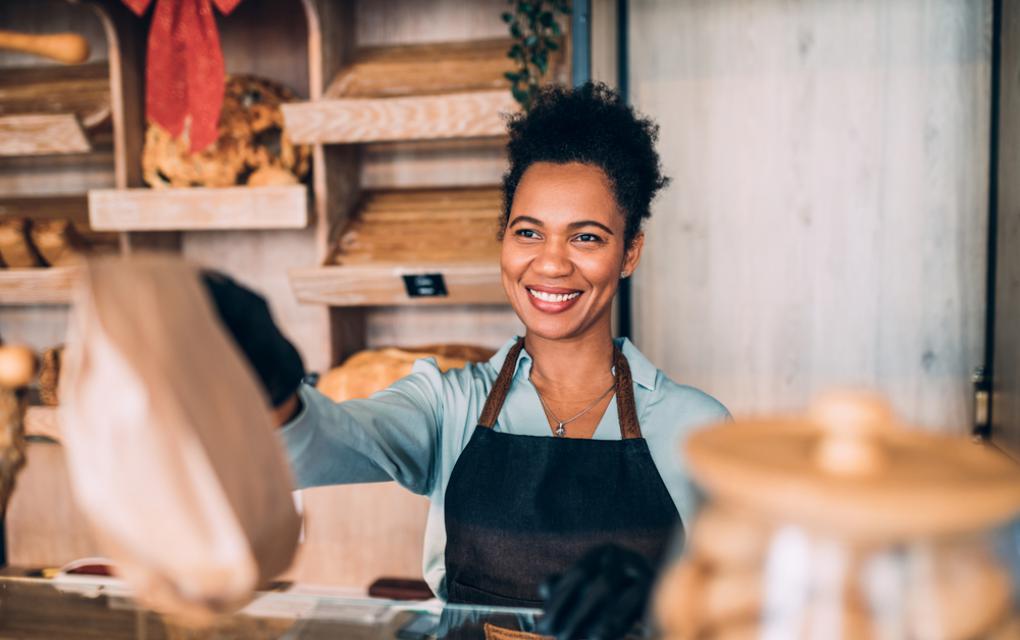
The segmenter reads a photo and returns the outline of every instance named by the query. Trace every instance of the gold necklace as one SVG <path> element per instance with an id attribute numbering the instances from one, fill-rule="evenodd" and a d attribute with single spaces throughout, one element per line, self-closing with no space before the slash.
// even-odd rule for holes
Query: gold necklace
<path id="1" fill-rule="evenodd" d="M 566 433 L 565 426 L 583 416 L 587 413 L 603 400 L 615 387 L 615 378 L 614 382 L 592 403 L 576 415 L 566 420 L 561 420 L 557 417 L 546 404 L 537 386 L 532 382 L 538 396 L 541 405 L 547 416 L 558 424 L 553 433 L 558 437 L 565 437 Z"/>

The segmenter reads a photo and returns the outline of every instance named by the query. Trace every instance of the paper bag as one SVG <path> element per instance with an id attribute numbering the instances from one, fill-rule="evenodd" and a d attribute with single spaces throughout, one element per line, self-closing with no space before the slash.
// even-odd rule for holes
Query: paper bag
<path id="1" fill-rule="evenodd" d="M 221 326 L 195 268 L 174 257 L 106 258 L 87 262 L 75 297 L 61 379 L 61 419 L 70 475 L 79 506 L 95 530 L 102 549 L 145 606 L 198 621 L 212 613 L 232 610 L 248 602 L 256 586 L 287 568 L 295 550 L 300 523 L 291 498 L 292 478 L 269 416 L 267 400 L 239 350 Z"/>

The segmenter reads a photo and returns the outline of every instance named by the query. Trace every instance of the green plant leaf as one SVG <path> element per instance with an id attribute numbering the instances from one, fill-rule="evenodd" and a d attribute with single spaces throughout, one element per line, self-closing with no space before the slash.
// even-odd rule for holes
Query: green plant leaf
<path id="1" fill-rule="evenodd" d="M 512 22 L 514 18 L 512 13 L 507 12 L 505 12 L 501 14 L 501 18 L 503 22 L 508 23 Z"/>
<path id="2" fill-rule="evenodd" d="M 538 41 L 538 37 L 533 34 L 529 34 L 524 41 L 525 46 L 531 48 L 535 47 Z"/>
<path id="3" fill-rule="evenodd" d="M 545 38 L 544 43 L 546 48 L 550 51 L 555 51 L 559 50 L 559 44 L 555 39 L 551 38 Z"/>
<path id="4" fill-rule="evenodd" d="M 503 76 L 510 81 L 515 83 L 520 79 L 520 74 L 516 72 L 505 72 Z"/>
<path id="5" fill-rule="evenodd" d="M 545 75 L 547 71 L 548 65 L 547 57 L 545 53 L 541 51 L 533 53 L 530 57 L 530 61 L 539 71 L 539 75 Z"/>
<path id="6" fill-rule="evenodd" d="M 530 100 L 530 94 L 525 90 L 514 86 L 511 91 L 513 96 L 516 101 L 526 108 Z"/>
<path id="7" fill-rule="evenodd" d="M 511 36 L 516 39 L 520 39 L 524 36 L 518 23 L 515 22 L 511 25 L 510 30 Z"/>
<path id="8" fill-rule="evenodd" d="M 558 22 L 553 22 L 553 23 L 550 28 L 553 34 L 553 35 L 557 36 L 561 35 L 561 28 Z"/>
<path id="9" fill-rule="evenodd" d="M 546 27 L 551 27 L 551 25 L 555 23 L 554 16 L 551 12 L 547 11 L 543 11 L 539 16 L 539 20 L 542 25 Z"/>

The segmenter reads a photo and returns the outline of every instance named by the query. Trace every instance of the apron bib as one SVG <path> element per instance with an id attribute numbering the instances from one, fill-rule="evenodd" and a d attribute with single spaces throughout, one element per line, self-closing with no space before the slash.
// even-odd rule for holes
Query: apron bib
<path id="1" fill-rule="evenodd" d="M 619 349 L 615 349 L 616 395 L 621 441 L 518 435 L 497 432 L 492 428 L 505 400 L 524 341 L 520 340 L 512 347 L 489 394 L 477 426 L 452 471 L 445 494 L 445 520 L 447 536 L 445 559 L 448 602 L 495 606 L 540 607 L 538 586 L 550 575 L 564 572 L 592 548 L 610 542 L 640 553 L 656 566 L 682 520 L 655 466 L 637 420 L 629 365 Z"/>

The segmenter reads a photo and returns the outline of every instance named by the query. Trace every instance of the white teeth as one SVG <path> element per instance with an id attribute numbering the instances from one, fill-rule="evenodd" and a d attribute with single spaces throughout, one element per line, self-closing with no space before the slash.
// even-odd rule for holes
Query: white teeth
<path id="1" fill-rule="evenodd" d="M 550 302 L 561 302 L 573 299 L 579 296 L 581 292 L 575 292 L 567 294 L 556 294 L 539 291 L 529 288 L 528 292 L 532 295 L 540 300 Z"/>

